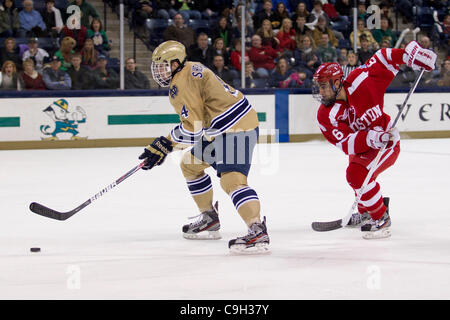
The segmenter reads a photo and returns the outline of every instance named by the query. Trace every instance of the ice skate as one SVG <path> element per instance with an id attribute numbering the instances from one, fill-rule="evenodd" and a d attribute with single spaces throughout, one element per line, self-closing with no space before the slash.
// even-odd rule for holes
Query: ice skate
<path id="1" fill-rule="evenodd" d="M 354 213 L 353 213 L 347 225 L 345 226 L 348 228 L 353 228 L 358 227 L 362 225 L 370 219 L 370 216 L 368 212 L 365 212 L 362 214 L 358 212 Z"/>
<path id="2" fill-rule="evenodd" d="M 190 218 L 198 218 L 196 221 L 189 224 L 184 225 L 182 229 L 184 238 L 192 240 L 213 240 L 222 239 L 219 231 L 220 227 L 220 223 L 218 215 L 218 203 L 217 201 L 212 211 L 206 211 L 196 216 Z"/>
<path id="3" fill-rule="evenodd" d="M 346 226 L 346 227 L 351 228 L 359 227 L 363 225 L 370 220 L 370 216 L 368 212 L 363 212 L 365 213 L 361 214 L 358 212 L 353 214 L 352 215 L 350 219 L 350 220 Z M 389 197 L 384 197 L 383 200 L 384 205 L 387 207 L 389 206 Z"/>
<path id="4" fill-rule="evenodd" d="M 269 243 L 269 237 L 267 231 L 266 225 L 266 221 L 265 216 L 263 222 L 259 223 L 255 222 L 249 228 L 248 234 L 245 236 L 236 238 L 229 241 L 229 248 L 232 253 L 245 254 L 254 254 L 270 252 L 268 247 Z"/>
<path id="5" fill-rule="evenodd" d="M 361 230 L 363 233 L 363 239 L 375 239 L 386 238 L 391 236 L 390 228 L 391 224 L 391 220 L 389 214 L 389 198 L 383 198 L 383 204 L 387 207 L 386 211 L 382 217 L 378 220 L 370 219 L 368 222 L 361 226 Z"/>

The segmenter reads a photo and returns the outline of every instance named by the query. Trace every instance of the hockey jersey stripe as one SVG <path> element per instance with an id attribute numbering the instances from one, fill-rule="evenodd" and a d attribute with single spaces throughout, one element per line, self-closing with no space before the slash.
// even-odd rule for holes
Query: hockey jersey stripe
<path id="1" fill-rule="evenodd" d="M 216 124 L 215 123 L 219 121 L 225 117 L 229 115 L 233 112 L 243 104 L 245 103 L 247 99 L 245 98 L 243 98 L 236 103 L 223 113 L 217 116 L 213 119 L 212 119 L 210 127 L 212 127 Z M 248 104 L 248 101 L 247 102 Z"/>
<path id="2" fill-rule="evenodd" d="M 187 130 L 184 128 L 182 123 L 181 123 L 179 128 L 181 132 L 185 135 L 193 137 L 200 137 L 203 133 L 203 129 L 200 130 L 196 132 L 191 132 Z"/>
<path id="3" fill-rule="evenodd" d="M 190 133 L 186 131 L 186 130 L 182 128 L 182 124 L 180 124 L 173 128 L 170 134 L 173 140 L 178 143 L 187 144 L 193 144 L 198 140 L 201 138 L 201 134 Z M 187 133 L 182 133 L 185 132 Z"/>
<path id="4" fill-rule="evenodd" d="M 336 145 L 340 150 L 349 155 L 355 154 L 355 146 L 358 135 L 357 133 L 353 133 L 348 135 L 344 139 L 337 143 L 336 144 Z"/>
<path id="5" fill-rule="evenodd" d="M 386 53 L 388 62 L 390 63 L 394 62 L 392 60 L 392 49 L 390 48 L 386 48 Z"/>
<path id="6" fill-rule="evenodd" d="M 350 135 L 349 135 L 342 140 L 337 143 L 336 144 L 337 147 L 341 150 L 345 152 L 347 151 L 345 150 L 344 149 L 344 144 L 345 146 L 347 141 L 350 137 Z"/>
<path id="7" fill-rule="evenodd" d="M 342 104 L 336 103 L 335 103 L 332 108 L 329 114 L 329 118 L 332 125 L 336 127 L 338 126 L 338 123 L 336 119 L 337 115 L 339 112 L 341 105 Z"/>
<path id="8" fill-rule="evenodd" d="M 348 89 L 349 94 L 352 95 L 354 92 L 365 79 L 368 78 L 369 74 L 368 72 L 362 72 L 361 74 L 356 77 L 352 83 L 352 84 Z"/>
<path id="9" fill-rule="evenodd" d="M 216 136 L 224 132 L 234 125 L 248 113 L 252 108 L 247 99 L 245 97 L 224 113 L 220 115 L 213 119 L 210 126 L 205 132 L 210 136 Z"/>
<path id="10" fill-rule="evenodd" d="M 378 50 L 376 53 L 377 58 L 380 60 L 380 61 L 388 70 L 392 72 L 395 77 L 399 71 L 391 64 L 387 62 L 381 50 Z"/>
<path id="11" fill-rule="evenodd" d="M 356 134 L 350 134 L 349 137 L 347 145 L 348 150 L 348 154 L 350 155 L 355 154 L 355 146 Z"/>

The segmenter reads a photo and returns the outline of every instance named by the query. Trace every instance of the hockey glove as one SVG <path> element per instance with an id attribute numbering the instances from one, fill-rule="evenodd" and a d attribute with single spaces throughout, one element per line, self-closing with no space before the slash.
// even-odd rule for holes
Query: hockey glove
<path id="1" fill-rule="evenodd" d="M 155 139 L 150 145 L 145 148 L 143 153 L 139 157 L 140 160 L 145 159 L 146 163 L 141 169 L 147 170 L 151 169 L 156 165 L 161 165 L 164 161 L 166 157 L 173 149 L 172 142 L 165 137 L 161 136 L 161 137 Z"/>
<path id="2" fill-rule="evenodd" d="M 389 149 L 395 146 L 400 139 L 399 132 L 397 128 L 393 128 L 388 131 L 385 131 L 378 127 L 373 130 L 369 130 L 367 135 L 366 140 L 367 145 L 374 149 L 381 149 L 386 142 L 387 144 L 386 149 Z"/>
<path id="3" fill-rule="evenodd" d="M 403 60 L 407 66 L 414 70 L 418 70 L 425 69 L 425 71 L 430 71 L 435 69 L 435 65 L 437 56 L 433 51 L 426 49 L 422 48 L 416 41 L 411 41 L 405 48 L 405 52 L 403 56 Z"/>

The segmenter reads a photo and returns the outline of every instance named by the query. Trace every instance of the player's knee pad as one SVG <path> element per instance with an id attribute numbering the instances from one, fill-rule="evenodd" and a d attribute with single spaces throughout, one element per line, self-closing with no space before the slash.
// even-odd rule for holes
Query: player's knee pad
<path id="1" fill-rule="evenodd" d="M 220 183 L 223 190 L 228 194 L 229 194 L 233 191 L 242 187 L 247 186 L 247 177 L 243 174 L 239 172 L 226 172 L 221 175 Z"/>
<path id="2" fill-rule="evenodd" d="M 354 189 L 360 189 L 368 173 L 368 170 L 363 166 L 359 164 L 351 162 L 347 168 L 346 173 L 346 177 L 348 184 Z"/>
<path id="3" fill-rule="evenodd" d="M 194 157 L 191 152 L 186 152 L 183 156 L 180 163 L 180 167 L 185 178 L 190 179 L 194 179 L 203 175 L 205 167 L 203 163 L 199 160 Z"/>

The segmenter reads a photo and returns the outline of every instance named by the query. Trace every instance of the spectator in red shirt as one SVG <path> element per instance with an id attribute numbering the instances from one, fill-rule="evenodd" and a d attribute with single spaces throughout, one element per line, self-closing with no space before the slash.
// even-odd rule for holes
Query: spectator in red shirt
<path id="1" fill-rule="evenodd" d="M 238 71 L 240 74 L 241 70 L 241 40 L 242 39 L 238 38 L 234 40 L 233 45 L 234 49 L 231 53 L 231 63 L 234 69 Z M 247 51 L 245 51 L 245 62 L 246 62 L 250 61 L 249 56 Z"/>
<path id="2" fill-rule="evenodd" d="M 33 61 L 30 57 L 23 62 L 23 67 L 24 71 L 21 73 L 21 77 L 27 90 L 46 90 L 45 84 L 44 84 L 42 76 L 35 70 Z"/>
<path id="3" fill-rule="evenodd" d="M 80 29 L 70 29 L 65 25 L 62 30 L 60 34 L 60 41 L 66 37 L 70 37 L 76 40 L 76 45 L 74 49 L 77 53 L 78 52 L 83 48 L 84 44 L 84 43 L 88 37 L 88 32 L 87 28 L 82 25 L 81 24 Z"/>
<path id="4" fill-rule="evenodd" d="M 256 72 L 260 78 L 268 78 L 270 71 L 275 68 L 275 60 L 280 54 L 270 46 L 267 45 L 265 46 L 262 45 L 262 41 L 260 36 L 256 34 L 252 36 L 252 45 L 249 52 L 249 56 L 250 60 L 254 65 Z"/>
<path id="5" fill-rule="evenodd" d="M 441 43 L 442 43 L 444 47 L 443 49 L 447 51 L 447 53 L 450 52 L 450 15 L 446 15 L 443 20 L 442 25 L 443 30 L 442 34 L 440 34 Z"/>
<path id="6" fill-rule="evenodd" d="M 292 26 L 292 22 L 289 18 L 285 18 L 282 22 L 282 26 L 279 32 L 277 33 L 277 37 L 279 41 L 279 49 L 281 53 L 285 56 L 292 57 L 294 51 L 296 47 L 296 33 L 293 27 Z"/>
<path id="7" fill-rule="evenodd" d="M 443 24 L 442 22 L 443 28 L 443 33 L 449 35 L 450 35 L 450 15 L 446 15 L 443 20 Z"/>

